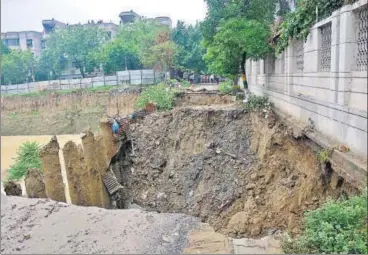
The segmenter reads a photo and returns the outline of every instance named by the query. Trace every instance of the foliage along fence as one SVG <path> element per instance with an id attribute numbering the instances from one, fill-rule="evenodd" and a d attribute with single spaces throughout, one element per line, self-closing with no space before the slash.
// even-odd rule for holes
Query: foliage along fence
<path id="1" fill-rule="evenodd" d="M 164 80 L 164 73 L 160 72 L 150 69 L 144 70 L 134 70 L 120 71 L 116 72 L 116 75 L 106 76 L 100 76 L 87 78 L 65 79 L 25 83 L 23 84 L 1 85 L 1 95 L 18 94 L 22 94 L 26 93 L 35 92 L 54 90 L 62 90 L 81 89 L 94 88 L 104 86 L 132 85 L 135 86 L 146 85 L 150 85 L 158 83 Z"/>

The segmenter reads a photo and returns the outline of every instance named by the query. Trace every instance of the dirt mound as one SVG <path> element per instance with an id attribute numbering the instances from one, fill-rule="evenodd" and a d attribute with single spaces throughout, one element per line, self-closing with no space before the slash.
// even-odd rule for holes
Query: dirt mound
<path id="1" fill-rule="evenodd" d="M 304 140 L 295 140 L 288 133 L 288 128 L 272 120 L 273 124 L 255 113 L 249 114 L 240 109 L 228 108 L 215 110 L 208 108 L 179 108 L 168 112 L 152 114 L 136 124 L 132 125 L 128 138 L 131 145 L 129 151 L 125 151 L 112 169 L 118 175 L 131 201 L 147 209 L 163 212 L 179 212 L 196 216 L 209 223 L 217 230 L 235 237 L 251 236 L 255 237 L 274 233 L 280 230 L 288 230 L 298 234 L 304 210 L 317 208 L 329 196 L 338 197 L 342 192 L 349 194 L 357 191 L 345 183 L 333 183 L 337 177 L 332 175 L 328 182 L 323 182 L 321 171 L 314 152 Z"/>
<path id="2" fill-rule="evenodd" d="M 187 215 L 179 214 L 160 214 L 152 212 L 145 212 L 138 210 L 107 210 L 95 207 L 83 207 L 42 199 L 30 199 L 15 197 L 8 197 L 1 195 L 1 254 L 80 254 L 179 254 L 187 245 L 187 234 L 200 226 L 199 220 Z"/>
<path id="3" fill-rule="evenodd" d="M 9 196 L 22 196 L 22 192 L 21 185 L 12 181 L 9 181 L 4 183 L 4 190 L 6 195 Z"/>
<path id="4" fill-rule="evenodd" d="M 30 198 L 47 198 L 46 194 L 45 185 L 43 178 L 43 176 L 40 170 L 35 168 L 33 169 L 29 169 L 25 178 L 25 185 L 27 196 Z"/>

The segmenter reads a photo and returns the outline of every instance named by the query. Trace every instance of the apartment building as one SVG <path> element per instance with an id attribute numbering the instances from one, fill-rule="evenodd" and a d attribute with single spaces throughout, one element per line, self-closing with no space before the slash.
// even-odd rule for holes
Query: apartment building
<path id="1" fill-rule="evenodd" d="M 22 31 L 20 32 L 13 32 L 1 33 L 1 39 L 10 49 L 19 50 L 30 50 L 35 56 L 39 57 L 41 54 L 42 48 L 42 44 L 43 36 L 42 32 L 30 31 Z"/>
<path id="2" fill-rule="evenodd" d="M 153 18 L 147 18 L 140 15 L 131 10 L 132 11 L 126 11 L 122 12 L 119 14 L 120 20 L 120 24 L 126 24 L 133 23 L 135 20 L 140 19 L 144 19 L 155 20 L 162 24 L 162 25 L 166 25 L 171 28 L 172 28 L 172 21 L 170 17 L 164 16 L 160 16 Z"/>

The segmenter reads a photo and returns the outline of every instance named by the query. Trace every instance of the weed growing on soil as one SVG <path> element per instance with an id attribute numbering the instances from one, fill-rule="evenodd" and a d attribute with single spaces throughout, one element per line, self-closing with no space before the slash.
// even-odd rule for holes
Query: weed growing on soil
<path id="1" fill-rule="evenodd" d="M 25 176 L 27 172 L 28 169 L 33 168 L 41 169 L 42 163 L 39 154 L 40 145 L 36 142 L 24 142 L 19 148 L 17 152 L 17 156 L 15 164 L 10 167 L 9 172 L 8 179 L 12 181 L 13 180 L 19 180 Z"/>
<path id="2" fill-rule="evenodd" d="M 14 120 L 15 120 L 19 119 L 20 115 L 19 112 L 13 112 L 9 114 L 9 117 Z"/>
<path id="3" fill-rule="evenodd" d="M 269 102 L 269 98 L 266 96 L 262 96 L 250 95 L 248 100 L 245 104 L 244 106 L 245 110 L 252 111 L 254 111 L 267 108 L 272 107 L 272 103 Z"/>
<path id="4" fill-rule="evenodd" d="M 232 91 L 232 81 L 227 81 L 225 82 L 221 82 L 219 85 L 219 91 L 222 93 L 226 94 L 230 94 Z"/>
<path id="5" fill-rule="evenodd" d="M 321 163 L 326 163 L 329 159 L 329 158 L 331 155 L 333 151 L 333 148 L 327 148 L 322 150 L 318 153 L 318 155 L 317 156 Z"/>
<path id="6" fill-rule="evenodd" d="M 366 241 L 368 237 L 367 229 L 368 225 L 367 202 L 367 189 L 362 195 L 349 198 L 350 199 L 342 199 L 335 201 L 329 200 L 320 208 L 306 213 L 304 225 L 304 232 L 294 240 L 285 235 L 282 246 L 285 253 L 302 253 L 306 254 L 317 253 L 338 253 L 361 254 L 367 254 L 368 250 L 368 245 Z"/>
<path id="7" fill-rule="evenodd" d="M 141 93 L 137 100 L 136 107 L 139 108 L 143 108 L 145 107 L 147 103 L 152 103 L 156 104 L 158 109 L 161 110 L 168 110 L 172 108 L 173 107 L 174 97 L 175 94 L 173 90 L 168 90 L 166 85 L 162 84 L 151 86 L 150 86 Z"/>

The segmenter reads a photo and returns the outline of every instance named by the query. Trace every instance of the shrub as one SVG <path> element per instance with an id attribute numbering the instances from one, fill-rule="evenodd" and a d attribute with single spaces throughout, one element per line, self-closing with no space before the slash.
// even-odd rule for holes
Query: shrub
<path id="1" fill-rule="evenodd" d="M 189 81 L 185 80 L 181 80 L 180 82 L 181 86 L 189 88 L 187 87 L 191 87 L 189 86 L 191 85 Z"/>
<path id="2" fill-rule="evenodd" d="M 140 108 L 144 108 L 145 107 L 147 103 L 152 103 L 156 104 L 157 108 L 160 110 L 167 110 L 173 108 L 174 94 L 173 90 L 169 90 L 167 86 L 163 84 L 158 84 L 160 85 L 156 85 L 150 86 L 141 93 L 137 100 L 136 107 Z"/>
<path id="3" fill-rule="evenodd" d="M 231 81 L 227 81 L 225 82 L 221 82 L 219 85 L 219 91 L 222 93 L 226 94 L 230 94 L 232 91 L 232 83 Z"/>
<path id="4" fill-rule="evenodd" d="M 36 142 L 24 142 L 19 148 L 17 152 L 17 155 L 15 163 L 11 167 L 10 166 L 8 179 L 11 180 L 19 180 L 25 176 L 27 172 L 28 169 L 33 168 L 41 169 L 42 167 L 42 163 L 39 154 L 40 145 Z"/>
<path id="5" fill-rule="evenodd" d="M 262 96 L 250 95 L 247 102 L 246 102 L 244 106 L 246 110 L 255 110 L 264 109 L 270 107 L 271 105 L 267 96 Z"/>
<path id="6" fill-rule="evenodd" d="M 338 201 L 329 200 L 320 208 L 306 213 L 304 225 L 304 231 L 302 235 L 295 239 L 287 238 L 283 239 L 283 249 L 285 253 L 338 253 L 361 254 L 367 254 L 368 250 L 367 237 L 368 239 L 367 230 L 367 190 L 365 194 Z"/>

